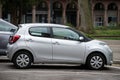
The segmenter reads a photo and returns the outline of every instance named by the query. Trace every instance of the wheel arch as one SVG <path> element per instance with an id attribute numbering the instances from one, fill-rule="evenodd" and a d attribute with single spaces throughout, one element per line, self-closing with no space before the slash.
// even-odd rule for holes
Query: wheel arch
<path id="1" fill-rule="evenodd" d="M 29 50 L 23 49 L 16 51 L 13 56 L 12 59 L 13 62 L 13 59 L 17 53 L 21 51 L 25 51 L 29 53 L 30 54 L 32 58 L 32 62 L 34 62 L 34 58 L 32 54 Z"/>
<path id="2" fill-rule="evenodd" d="M 86 64 L 89 57 L 90 56 L 97 53 L 101 54 L 104 58 L 105 60 L 105 64 L 107 64 L 107 58 L 106 57 L 102 52 L 98 51 L 93 51 L 95 52 L 91 52 L 87 57 L 85 63 Z"/>

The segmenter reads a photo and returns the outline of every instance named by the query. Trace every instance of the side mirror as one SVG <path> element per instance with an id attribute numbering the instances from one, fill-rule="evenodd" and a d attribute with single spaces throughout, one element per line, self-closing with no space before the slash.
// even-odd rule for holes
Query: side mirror
<path id="1" fill-rule="evenodd" d="M 82 37 L 79 37 L 79 40 L 82 41 L 84 40 L 84 37 L 80 36 Z"/>

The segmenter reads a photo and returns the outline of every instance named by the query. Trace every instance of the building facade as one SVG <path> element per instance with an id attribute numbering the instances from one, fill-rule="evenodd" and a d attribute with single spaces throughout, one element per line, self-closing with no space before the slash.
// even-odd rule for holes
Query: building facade
<path id="1" fill-rule="evenodd" d="M 79 4 L 78 5 L 78 0 L 44 0 L 41 2 L 37 4 L 39 5 L 35 5 L 31 7 L 30 7 L 26 14 L 23 15 L 21 23 L 29 23 L 33 22 L 44 23 L 49 23 L 53 22 L 51 23 L 64 24 L 71 24 L 76 27 L 79 27 L 80 25 L 81 16 L 80 15 L 80 10 L 78 6 Z M 91 10 L 93 22 L 94 26 L 117 26 L 120 22 L 120 0 L 90 0 Z M 4 13 L 3 18 L 8 20 L 9 22 L 11 17 L 10 14 L 5 15 Z"/>
<path id="2" fill-rule="evenodd" d="M 26 23 L 30 22 L 34 22 L 47 23 L 51 23 L 49 22 L 60 24 L 65 24 L 69 23 L 72 24 L 72 25 L 77 27 L 80 26 L 79 21 L 79 13 L 78 4 L 78 0 L 75 0 L 71 2 L 71 0 L 44 0 L 44 1 L 40 3 L 36 6 L 35 5 L 32 9 L 32 12 L 28 12 L 25 16 L 25 21 Z M 31 15 L 33 14 L 35 13 L 35 15 Z"/>
<path id="3" fill-rule="evenodd" d="M 93 22 L 94 26 L 118 26 L 116 25 L 120 24 L 120 0 L 91 0 L 92 8 L 92 16 L 94 23 Z"/>

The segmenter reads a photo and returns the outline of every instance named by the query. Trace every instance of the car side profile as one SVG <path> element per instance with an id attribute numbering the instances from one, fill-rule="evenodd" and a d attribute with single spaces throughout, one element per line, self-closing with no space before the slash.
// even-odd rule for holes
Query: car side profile
<path id="1" fill-rule="evenodd" d="M 11 35 L 10 40 L 8 46 L 7 54 L 8 58 L 12 61 L 17 68 L 28 68 L 30 67 L 32 63 L 56 63 L 63 64 L 61 63 L 70 64 L 82 64 L 87 66 L 88 68 L 93 69 L 101 69 L 105 66 L 103 65 L 111 65 L 113 61 L 112 62 L 113 58 L 112 52 L 108 45 L 104 42 L 98 40 L 94 40 L 90 39 L 85 36 L 80 32 L 76 30 L 71 28 L 68 26 L 55 24 L 39 23 L 32 23 L 28 24 L 20 24 L 18 31 L 12 36 Z"/>
<path id="2" fill-rule="evenodd" d="M 17 28 L 17 27 L 10 23 L 1 19 L 0 20 L 0 56 L 5 55 L 6 55 L 7 45 L 8 44 L 10 35 L 12 35 Z"/>

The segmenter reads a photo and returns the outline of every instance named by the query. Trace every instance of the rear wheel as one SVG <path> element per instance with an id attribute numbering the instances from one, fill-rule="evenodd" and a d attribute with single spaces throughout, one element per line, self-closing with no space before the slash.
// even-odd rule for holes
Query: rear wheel
<path id="1" fill-rule="evenodd" d="M 19 51 L 21 52 L 17 52 L 15 56 L 13 58 L 13 62 L 16 67 L 19 68 L 23 69 L 24 68 L 29 68 L 31 65 L 32 61 L 32 57 L 28 52 L 24 51 Z"/>
<path id="2" fill-rule="evenodd" d="M 94 70 L 102 69 L 103 68 L 105 64 L 105 60 L 104 56 L 98 53 L 94 53 L 96 54 L 90 54 L 92 55 L 88 56 L 87 62 L 87 66 L 91 69 L 96 69 Z"/>

